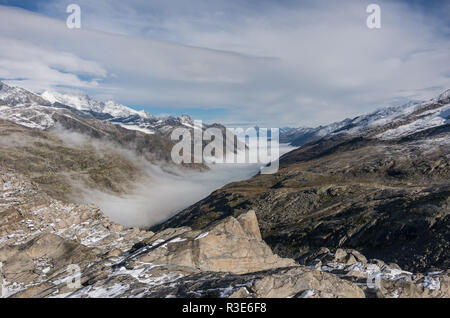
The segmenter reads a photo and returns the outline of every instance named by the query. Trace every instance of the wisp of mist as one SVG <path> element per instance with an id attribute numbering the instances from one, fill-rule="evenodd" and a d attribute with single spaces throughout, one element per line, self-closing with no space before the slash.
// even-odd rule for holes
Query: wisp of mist
<path id="1" fill-rule="evenodd" d="M 115 147 L 114 151 L 118 151 L 139 166 L 148 176 L 147 181 L 135 184 L 132 194 L 122 195 L 113 194 L 91 189 L 83 191 L 82 202 L 96 204 L 113 221 L 127 227 L 136 227 L 145 228 L 159 223 L 169 218 L 184 209 L 204 198 L 214 191 L 228 183 L 247 179 L 258 173 L 261 166 L 260 164 L 209 164 L 209 171 L 193 171 L 179 168 L 165 164 L 152 164 L 137 157 L 133 152 Z M 74 146 L 78 146 L 85 142 L 87 137 L 77 133 L 69 132 L 59 129 L 58 133 L 65 143 Z M 106 147 L 111 148 L 106 142 L 89 139 L 90 144 L 97 148 L 99 154 L 103 152 L 102 148 Z M 285 153 L 296 148 L 291 146 L 280 144 L 280 156 Z"/>

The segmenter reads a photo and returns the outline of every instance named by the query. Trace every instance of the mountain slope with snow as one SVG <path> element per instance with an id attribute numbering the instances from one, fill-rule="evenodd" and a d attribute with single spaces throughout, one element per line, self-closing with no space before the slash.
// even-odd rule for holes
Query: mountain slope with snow
<path id="1" fill-rule="evenodd" d="M 137 111 L 133 109 L 123 105 L 115 102 L 111 100 L 105 102 L 96 100 L 87 95 L 68 95 L 55 92 L 46 91 L 40 95 L 43 99 L 47 100 L 52 103 L 56 102 L 73 107 L 81 111 L 89 111 L 108 114 L 114 117 L 126 117 L 134 115 L 138 115 L 144 118 L 151 117 L 151 115 L 144 111 Z"/>
<path id="2" fill-rule="evenodd" d="M 359 116 L 352 119 L 347 119 L 324 126 L 320 126 L 315 128 L 285 128 L 280 131 L 281 138 L 295 146 L 301 146 L 308 143 L 314 142 L 322 138 L 338 135 L 356 136 L 369 135 L 374 138 L 391 139 L 400 136 L 405 136 L 411 133 L 447 124 L 449 123 L 450 101 L 450 90 L 447 90 L 435 98 L 428 101 L 420 102 L 410 102 L 400 106 L 383 108 L 368 114 Z"/>
<path id="3" fill-rule="evenodd" d="M 171 132 L 176 128 L 184 127 L 185 128 L 194 129 L 194 122 L 188 114 L 177 117 L 170 116 L 158 118 L 148 113 L 144 110 L 136 110 L 111 100 L 107 101 L 101 101 L 84 94 L 80 94 L 72 95 L 55 92 L 46 91 L 39 95 L 18 87 L 13 87 L 0 82 L 0 118 L 13 121 L 14 122 L 32 128 L 47 129 L 55 125 L 53 114 L 62 114 L 68 116 L 72 113 L 85 118 L 94 119 L 119 125 L 124 128 L 129 130 L 169 137 Z M 209 125 L 203 124 L 201 129 L 205 129 L 214 125 Z M 226 129 L 223 125 L 214 124 L 222 129 Z"/>
<path id="4" fill-rule="evenodd" d="M 22 88 L 12 87 L 2 83 L 0 90 L 0 119 L 8 120 L 26 127 L 44 130 L 53 130 L 61 126 L 68 130 L 87 135 L 92 138 L 104 138 L 146 154 L 153 153 L 152 159 L 171 160 L 170 153 L 174 143 L 171 139 L 172 132 L 179 127 L 190 130 L 192 136 L 194 129 L 200 129 L 204 131 L 209 128 L 215 128 L 221 131 L 226 142 L 224 146 L 224 152 L 230 149 L 244 149 L 243 143 L 236 138 L 226 138 L 226 127 L 220 124 L 196 124 L 188 114 L 177 117 L 170 116 L 158 118 L 143 111 L 138 111 L 112 101 L 103 102 L 85 95 L 67 95 L 59 93 L 45 92 L 40 95 L 30 92 Z M 207 145 L 207 141 L 201 141 L 203 148 Z"/>
<path id="5" fill-rule="evenodd" d="M 36 94 L 30 92 L 22 88 L 18 87 L 14 87 L 7 85 L 0 81 L 0 105 L 5 105 L 14 106 L 24 104 L 32 104 L 36 105 L 37 104 L 49 106 L 52 103 Z"/>

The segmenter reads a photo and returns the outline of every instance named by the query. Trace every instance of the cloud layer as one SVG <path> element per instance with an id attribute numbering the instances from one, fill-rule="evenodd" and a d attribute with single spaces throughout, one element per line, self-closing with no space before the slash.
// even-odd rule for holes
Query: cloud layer
<path id="1" fill-rule="evenodd" d="M 67 30 L 64 20 L 67 1 L 53 1 L 40 4 L 39 14 L 0 5 L 0 78 L 17 79 L 14 83 L 38 90 L 63 86 L 83 89 L 102 98 L 112 98 L 127 105 L 152 106 L 181 109 L 199 108 L 212 115 L 216 109 L 226 110 L 216 121 L 251 123 L 275 127 L 289 125 L 318 125 L 353 116 L 390 104 L 397 104 L 408 99 L 427 99 L 450 86 L 450 47 L 448 21 L 400 2 L 379 2 L 382 9 L 382 28 L 374 31 L 366 27 L 366 5 L 358 1 L 333 3 L 318 1 L 283 1 L 276 3 L 265 1 L 161 1 L 76 1 L 82 8 L 82 30 Z M 440 12 L 449 12 L 449 4 L 444 2 Z"/>

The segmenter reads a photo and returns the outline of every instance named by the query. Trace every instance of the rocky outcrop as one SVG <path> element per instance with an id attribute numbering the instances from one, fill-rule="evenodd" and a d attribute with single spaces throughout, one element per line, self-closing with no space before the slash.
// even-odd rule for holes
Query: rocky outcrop
<path id="1" fill-rule="evenodd" d="M 294 267 L 296 268 L 287 269 L 271 274 L 267 275 L 251 284 L 242 288 L 230 295 L 231 298 L 249 298 L 289 298 L 293 297 L 300 298 L 365 298 L 363 290 L 353 283 L 341 279 L 331 274 L 303 267 Z"/>
<path id="2" fill-rule="evenodd" d="M 450 271 L 440 271 L 430 272 L 425 274 L 409 272 L 401 269 L 397 264 L 393 263 L 387 264 L 381 260 L 377 259 L 368 259 L 358 251 L 351 249 L 338 249 L 333 253 L 326 248 L 322 248 L 317 252 L 310 255 L 303 260 L 310 268 L 314 268 L 321 271 L 333 274 L 341 279 L 355 283 L 362 289 L 367 297 L 390 298 L 450 298 L 449 278 Z"/>
<path id="3" fill-rule="evenodd" d="M 53 199 L 22 175 L 9 171 L 1 170 L 0 175 L 2 186 L 0 193 L 0 264 L 2 264 L 2 274 L 6 283 L 5 287 L 7 296 L 19 291 L 28 289 L 47 280 L 55 273 L 63 275 L 68 264 L 76 264 L 82 267 L 98 261 L 122 254 L 131 248 L 137 242 L 154 234 L 136 229 L 125 229 L 121 226 L 112 222 L 101 212 L 99 208 L 91 205 L 81 205 L 66 203 Z"/>
<path id="4" fill-rule="evenodd" d="M 41 234 L 23 244 L 3 246 L 0 250 L 0 260 L 3 265 L 3 275 L 8 287 L 8 297 L 131 297 L 206 296 L 204 289 L 209 285 L 207 296 L 224 297 L 304 297 L 308 296 L 323 297 L 364 297 L 364 292 L 354 283 L 340 279 L 334 275 L 295 264 L 293 260 L 280 258 L 272 253 L 266 244 L 261 240 L 255 214 L 251 211 L 238 218 L 229 218 L 211 226 L 206 234 L 186 228 L 166 230 L 141 241 L 125 253 L 114 253 L 115 249 L 110 246 L 110 252 L 105 253 L 105 245 L 87 247 L 75 241 L 66 239 L 51 233 Z M 67 284 L 72 278 L 66 267 L 74 263 L 80 271 L 80 284 L 76 289 Z"/>
<path id="5" fill-rule="evenodd" d="M 138 241 L 153 234 L 152 232 L 135 229 L 125 229 L 120 225 L 110 221 L 99 208 L 93 205 L 76 204 L 61 202 L 50 197 L 35 184 L 29 181 L 27 177 L 10 171 L 0 171 L 0 175 L 3 181 L 3 188 L 0 192 L 0 245 L 18 245 L 26 242 L 43 233 L 52 233 L 67 239 L 76 241 L 88 247 L 95 246 L 107 250 L 113 247 L 126 250 Z"/>
<path id="6" fill-rule="evenodd" d="M 41 234 L 22 245 L 5 246 L 0 249 L 0 260 L 3 264 L 2 274 L 6 281 L 13 282 L 26 285 L 40 280 L 42 275 L 52 274 L 54 268 L 58 269 L 71 264 L 80 264 L 95 261 L 96 257 L 94 250 L 71 240 L 66 240 L 56 234 L 46 233 Z"/>
<path id="7" fill-rule="evenodd" d="M 257 221 L 254 211 L 250 211 L 236 218 L 230 217 L 207 228 L 203 231 L 187 231 L 178 235 L 174 232 L 168 235 L 160 235 L 147 241 L 150 247 L 138 260 L 157 264 L 165 264 L 192 267 L 204 271 L 230 272 L 239 274 L 295 265 L 294 261 L 290 259 L 283 259 L 274 254 L 268 246 L 261 238 Z"/>

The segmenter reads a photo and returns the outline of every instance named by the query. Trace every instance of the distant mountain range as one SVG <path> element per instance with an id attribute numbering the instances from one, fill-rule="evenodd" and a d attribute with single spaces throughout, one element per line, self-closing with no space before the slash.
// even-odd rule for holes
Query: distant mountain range
<path id="1" fill-rule="evenodd" d="M 63 111 L 67 110 L 77 115 L 87 119 L 95 119 L 103 121 L 107 121 L 121 126 L 129 130 L 134 130 L 143 132 L 147 134 L 154 134 L 162 136 L 168 136 L 176 127 L 185 127 L 192 128 L 194 123 L 190 116 L 184 115 L 177 117 L 170 116 L 166 117 L 156 117 L 143 110 L 138 111 L 113 101 L 100 101 L 85 95 L 70 95 L 47 91 L 41 94 L 36 94 L 22 88 L 16 87 L 12 87 L 0 82 L 0 118 L 6 119 L 31 128 L 47 129 L 55 125 L 55 121 L 54 114 L 68 114 Z M 204 125 L 203 129 L 210 126 Z"/>
<path id="2" fill-rule="evenodd" d="M 19 87 L 12 87 L 0 81 L 0 119 L 8 120 L 26 127 L 44 130 L 52 130 L 56 127 L 61 127 L 97 138 L 106 138 L 127 147 L 131 146 L 140 153 L 144 153 L 157 160 L 171 161 L 171 150 L 174 144 L 171 138 L 171 133 L 178 128 L 184 128 L 190 130 L 193 137 L 193 129 L 200 129 L 204 131 L 209 128 L 221 129 L 225 143 L 223 151 L 244 149 L 244 144 L 234 135 L 234 139 L 226 138 L 226 127 L 218 123 L 209 124 L 203 123 L 197 126 L 193 119 L 189 115 L 156 117 L 143 110 L 139 111 L 113 101 L 99 101 L 87 95 L 80 94 L 76 95 L 70 95 L 47 91 L 41 94 L 36 94 Z M 206 146 L 209 141 L 202 141 L 202 147 Z M 186 166 L 199 166 L 187 164 Z"/>
<path id="3" fill-rule="evenodd" d="M 294 146 L 302 146 L 308 143 L 314 142 L 326 136 L 342 134 L 357 136 L 363 135 L 371 131 L 375 131 L 379 128 L 386 127 L 386 132 L 377 136 L 385 139 L 394 138 L 401 135 L 406 135 L 412 132 L 424 130 L 428 128 L 434 127 L 448 123 L 449 107 L 445 107 L 433 109 L 421 116 L 413 117 L 414 113 L 431 106 L 437 103 L 448 104 L 450 94 L 450 90 L 447 90 L 434 99 L 424 102 L 410 102 L 401 106 L 384 108 L 368 114 L 359 116 L 352 119 L 347 118 L 341 121 L 332 123 L 328 125 L 311 128 L 280 128 L 280 142 L 285 143 L 289 143 Z M 387 129 L 389 123 L 394 123 L 398 124 L 398 129 L 391 128 Z"/>
<path id="4" fill-rule="evenodd" d="M 12 87 L 0 82 L 0 117 L 31 128 L 47 129 L 55 125 L 54 114 L 64 114 L 65 109 L 86 119 L 94 119 L 119 125 L 126 129 L 138 131 L 148 134 L 155 134 L 161 136 L 169 136 L 173 129 L 180 127 L 194 128 L 194 122 L 189 115 L 160 117 L 153 116 L 144 110 L 138 111 L 114 101 L 100 101 L 84 94 L 70 95 L 47 91 L 41 94 L 36 94 L 19 87 Z M 280 128 L 280 143 L 290 143 L 293 146 L 301 146 L 318 140 L 324 137 L 339 134 L 360 135 L 391 122 L 397 122 L 418 110 L 437 101 L 445 102 L 449 98 L 450 90 L 447 90 L 435 99 L 425 102 L 410 102 L 401 106 L 384 108 L 368 114 L 359 116 L 352 119 L 348 118 L 325 126 L 292 128 L 288 127 Z M 439 125 L 447 120 L 448 108 L 441 110 L 432 111 L 424 118 L 418 118 L 413 122 L 408 121 L 408 125 L 396 130 L 392 130 L 379 137 L 390 138 L 398 134 L 405 134 L 414 130 L 418 131 Z M 210 127 L 219 127 L 225 129 L 223 125 L 218 124 L 208 125 L 203 124 L 203 129 Z"/>

